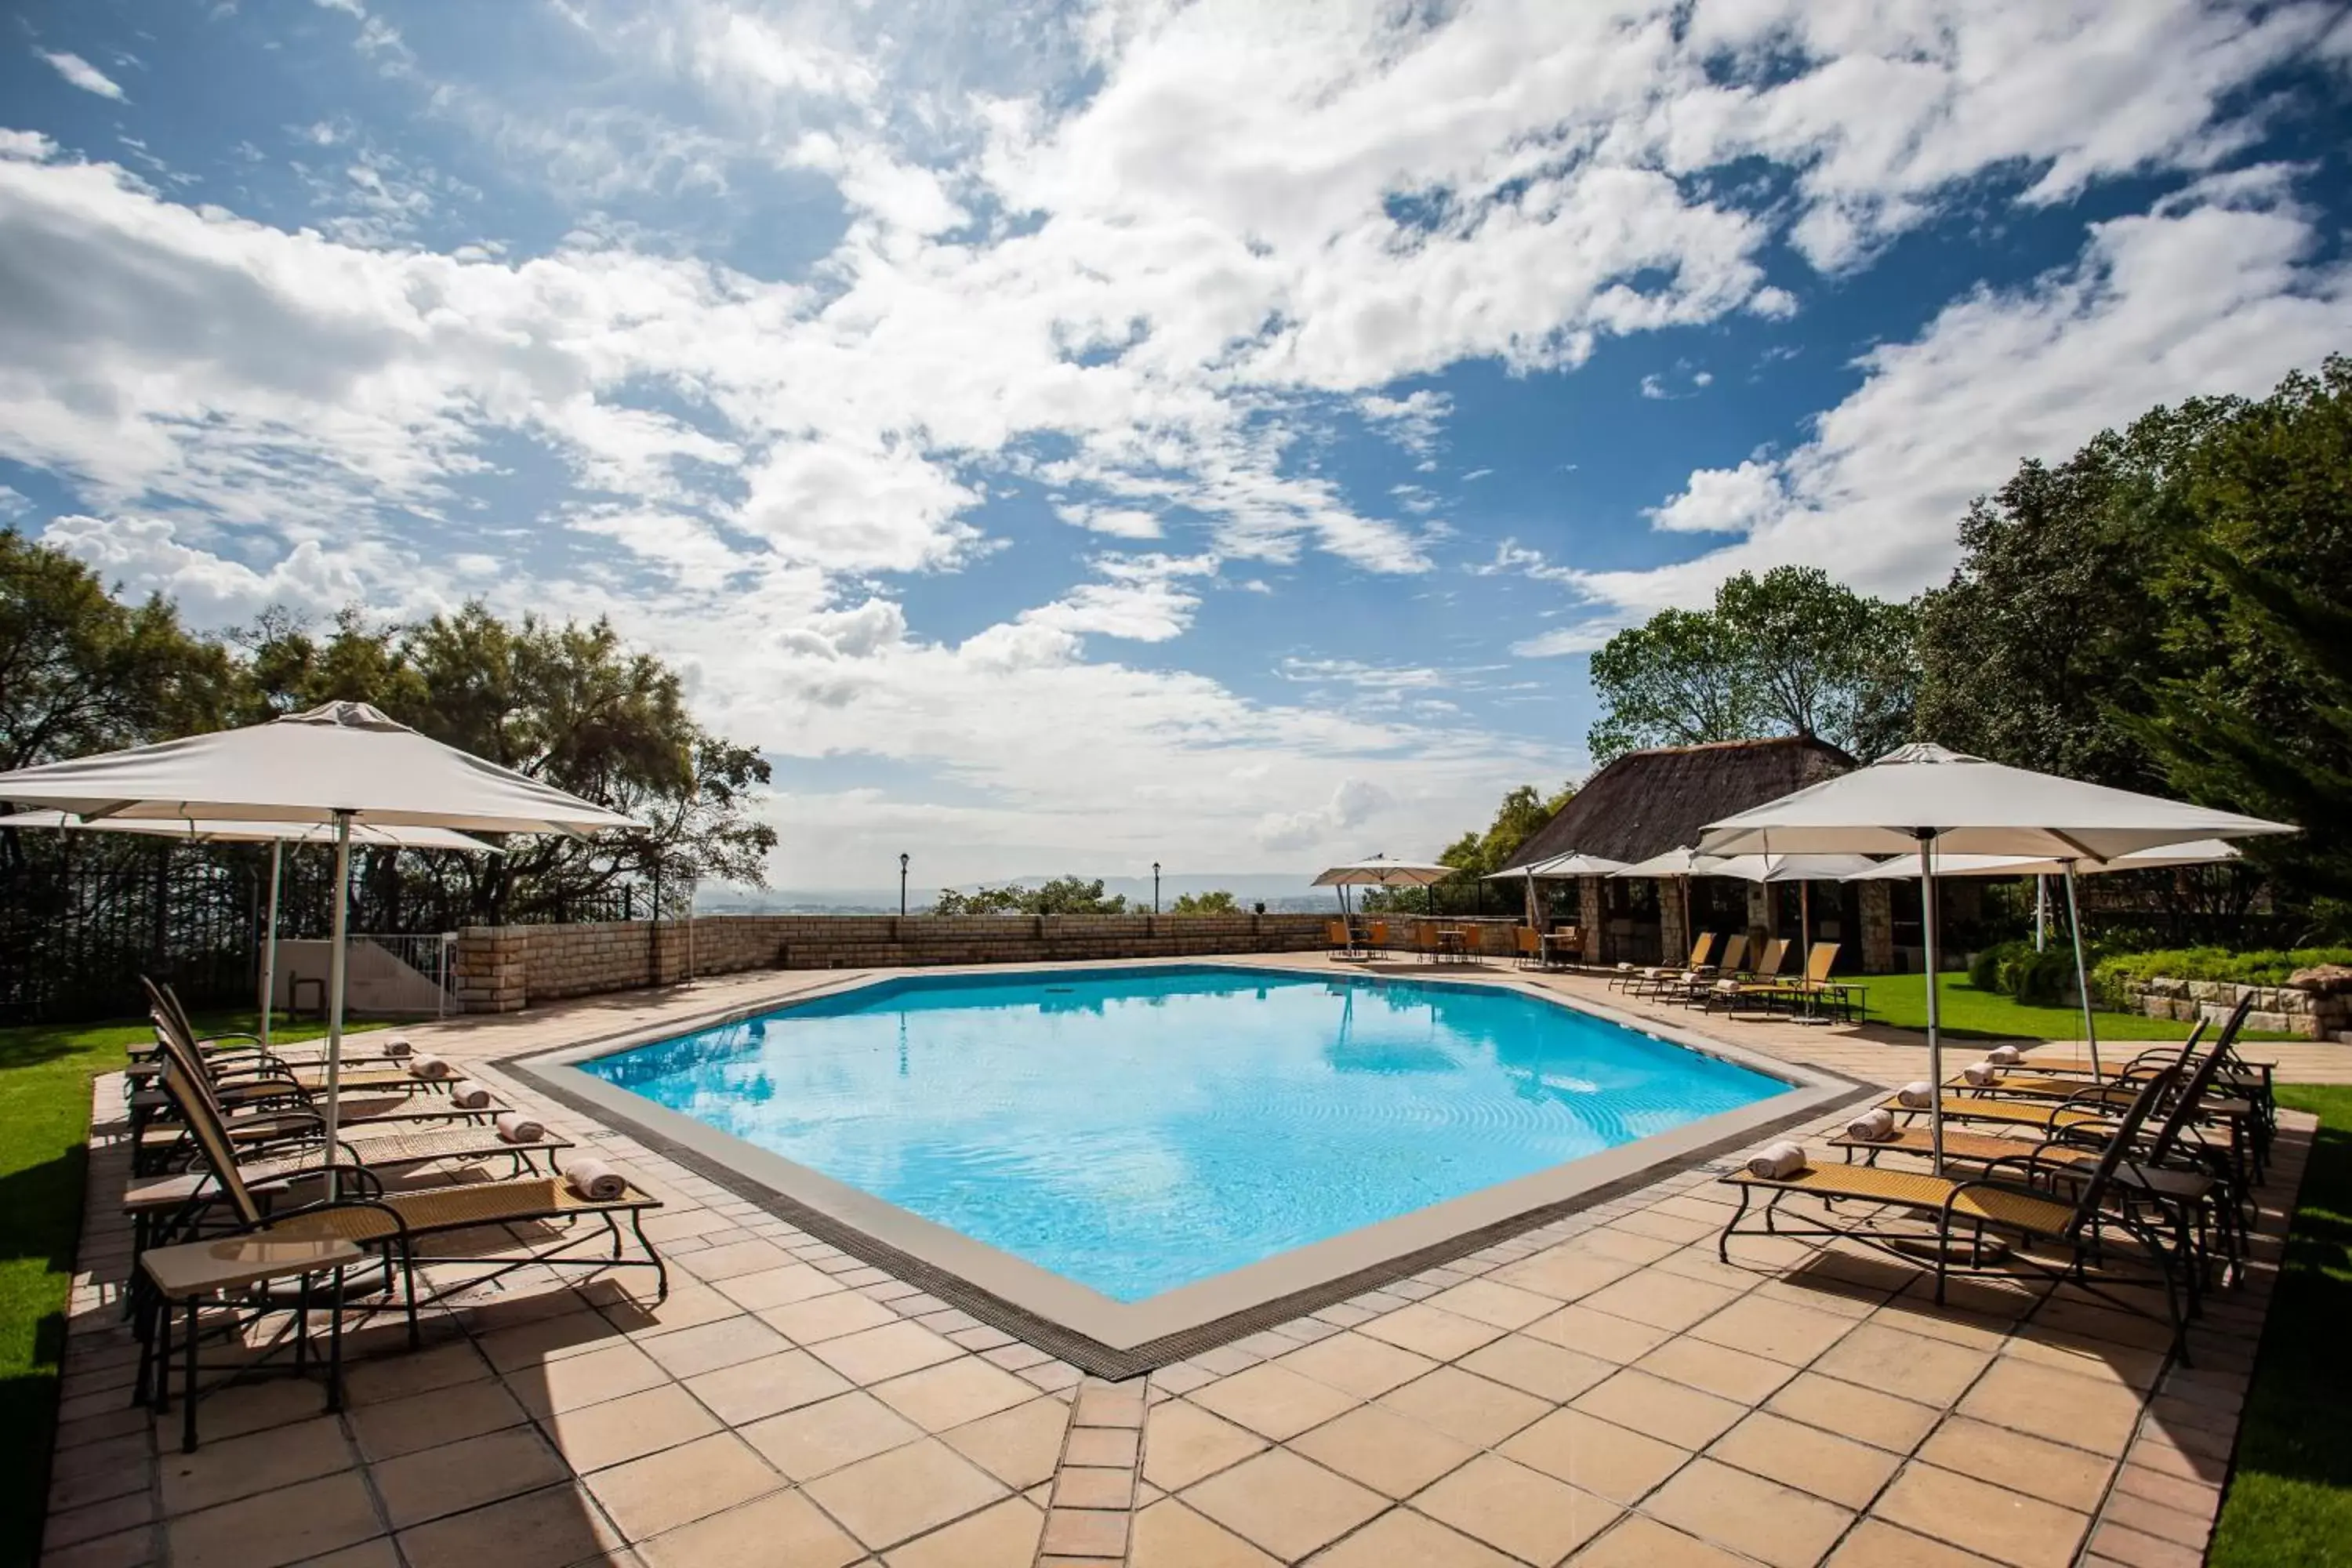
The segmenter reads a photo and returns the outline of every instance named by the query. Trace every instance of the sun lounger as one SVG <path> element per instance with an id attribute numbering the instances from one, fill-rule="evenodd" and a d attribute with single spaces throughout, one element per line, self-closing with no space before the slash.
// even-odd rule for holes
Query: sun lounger
<path id="1" fill-rule="evenodd" d="M 1708 969 L 1717 937 L 1715 932 L 1703 932 L 1696 939 L 1685 965 L 1678 969 L 1669 965 L 1638 966 L 1629 963 L 1620 963 L 1610 983 L 1611 987 L 1639 995 L 1664 984 L 1686 980 L 1689 975 Z"/>

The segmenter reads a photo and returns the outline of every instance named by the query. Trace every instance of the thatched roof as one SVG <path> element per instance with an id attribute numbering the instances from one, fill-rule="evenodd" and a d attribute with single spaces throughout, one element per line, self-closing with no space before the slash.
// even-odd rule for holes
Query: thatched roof
<path id="1" fill-rule="evenodd" d="M 1855 767 L 1855 760 L 1840 749 L 1812 737 L 1790 737 L 1645 750 L 1622 754 L 1591 776 L 1560 811 L 1508 858 L 1507 868 L 1573 851 L 1632 863 L 1695 842 L 1705 826 Z"/>

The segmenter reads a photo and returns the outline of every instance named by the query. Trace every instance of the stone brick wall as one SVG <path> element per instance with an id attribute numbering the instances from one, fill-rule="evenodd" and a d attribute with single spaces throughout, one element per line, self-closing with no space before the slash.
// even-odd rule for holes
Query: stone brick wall
<path id="1" fill-rule="evenodd" d="M 2301 988 L 2249 986 L 2230 983 L 2153 977 L 2125 985 L 2128 1009 L 2150 1016 L 2189 1022 L 2201 1018 L 2219 1026 L 2249 992 L 2255 998 L 2246 1026 L 2250 1029 L 2296 1036 L 2307 1039 L 2352 1043 L 2352 995 L 2315 995 Z"/>
<path id="2" fill-rule="evenodd" d="M 531 1003 L 671 983 L 692 973 L 710 974 L 768 967 L 803 969 L 1004 963 L 1313 951 L 1324 945 L 1329 916 L 1316 914 L 1190 916 L 1134 914 L 1108 916 L 906 916 L 732 915 L 663 924 L 656 934 L 646 921 L 467 929 L 458 933 L 457 1000 L 464 1012 L 514 1012 Z"/>

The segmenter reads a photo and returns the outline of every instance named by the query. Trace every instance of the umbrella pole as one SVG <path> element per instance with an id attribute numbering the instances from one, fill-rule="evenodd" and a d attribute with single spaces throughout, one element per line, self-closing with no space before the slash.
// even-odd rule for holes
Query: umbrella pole
<path id="1" fill-rule="evenodd" d="M 1808 987 L 1806 994 L 1808 1021 L 1812 1016 L 1814 1000 L 1810 988 L 1810 881 L 1800 881 L 1801 910 L 1800 923 L 1801 965 L 1801 979 Z"/>
<path id="2" fill-rule="evenodd" d="M 1930 837 L 1923 833 L 1919 838 L 1923 925 L 1926 970 L 1927 1026 L 1929 1062 L 1931 1151 L 1933 1170 L 1940 1176 L 1945 1170 L 1941 1100 L 1942 1081 L 1938 1002 L 1938 955 L 1936 884 L 1931 858 Z"/>
<path id="3" fill-rule="evenodd" d="M 331 1200 L 337 1196 L 336 1158 L 339 1134 L 340 1084 L 347 968 L 348 879 L 352 812 L 340 809 L 335 812 L 335 878 L 332 900 L 324 1138 L 327 1194 Z"/>
<path id="4" fill-rule="evenodd" d="M 2035 907 L 2034 948 L 2037 952 L 2046 951 L 2047 896 L 2047 879 L 2045 875 L 2037 873 L 2035 877 Z"/>
<path id="5" fill-rule="evenodd" d="M 264 1055 L 270 1050 L 278 937 L 283 848 L 283 841 L 272 840 L 267 932 L 262 980 L 259 1041 Z"/>
<path id="6" fill-rule="evenodd" d="M 2074 956 L 2087 1044 L 2095 1081 L 2103 1078 L 2098 1055 L 2098 1045 L 2093 1014 L 2092 999 L 2088 991 L 2084 955 L 2075 887 L 2075 862 L 2069 858 L 2063 861 L 2068 919 L 2073 940 Z"/>

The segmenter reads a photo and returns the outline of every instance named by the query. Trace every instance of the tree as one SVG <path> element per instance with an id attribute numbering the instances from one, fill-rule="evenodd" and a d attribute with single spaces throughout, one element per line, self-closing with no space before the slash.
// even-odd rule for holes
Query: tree
<path id="1" fill-rule="evenodd" d="M 1100 878 L 1088 881 L 1065 875 L 1031 889 L 1015 884 L 994 888 L 983 886 L 968 894 L 948 888 L 940 890 L 931 912 L 942 915 L 1015 913 L 1024 914 L 1107 914 L 1126 912 L 1127 901 L 1124 896 L 1105 896 L 1105 883 Z"/>
<path id="2" fill-rule="evenodd" d="M 1457 868 L 1460 874 L 1439 886 L 1457 893 L 1500 867 L 1573 796 L 1574 785 L 1565 784 L 1547 798 L 1535 784 L 1522 784 L 1507 792 L 1486 830 L 1469 830 L 1440 853 L 1438 862 Z M 1433 897 L 1404 889 L 1369 889 L 1362 897 L 1361 908 L 1368 911 L 1400 910 L 1415 904 L 1434 908 Z"/>
<path id="3" fill-rule="evenodd" d="M 90 568 L 59 550 L 27 540 L 15 530 L 0 530 L 0 771 L 220 728 L 229 714 L 236 672 L 225 649 L 186 632 L 170 601 L 154 596 L 135 606 L 118 602 Z"/>
<path id="4" fill-rule="evenodd" d="M 1600 763 L 1638 747 L 1701 743 L 1770 734 L 1814 735 L 1863 755 L 1875 755 L 1907 737 L 1916 681 L 1913 608 L 1861 595 L 1812 567 L 1782 566 L 1759 576 L 1742 572 L 1721 584 L 1710 611 L 1665 610 L 1616 636 L 1592 657 L 1592 679 L 1605 711 L 1588 734 L 1590 749 Z"/>
<path id="5" fill-rule="evenodd" d="M 1228 890 L 1219 889 L 1202 893 L 1178 895 L 1171 908 L 1171 912 L 1177 915 L 1210 915 L 1234 914 L 1240 912 L 1234 896 Z"/>

